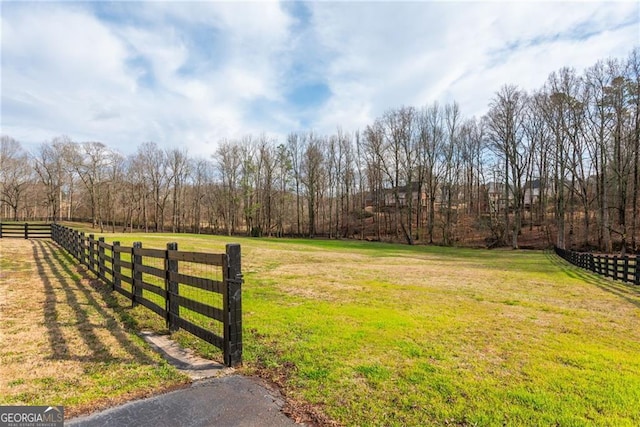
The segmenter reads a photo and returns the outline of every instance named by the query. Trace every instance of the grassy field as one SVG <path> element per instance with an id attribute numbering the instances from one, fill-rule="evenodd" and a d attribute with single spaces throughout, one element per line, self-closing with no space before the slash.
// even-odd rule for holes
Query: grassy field
<path id="1" fill-rule="evenodd" d="M 145 247 L 163 248 L 168 241 L 177 241 L 181 250 L 223 252 L 225 242 L 236 241 L 242 244 L 245 284 L 243 290 L 245 371 L 263 376 L 278 384 L 295 407 L 312 407 L 315 412 L 345 425 L 640 425 L 640 289 L 596 277 L 571 266 L 550 253 L 470 250 L 434 247 L 417 247 L 348 241 L 248 239 L 190 235 L 152 234 L 105 234 L 106 241 L 119 240 L 124 244 L 142 240 Z M 200 351 L 219 358 L 220 353 L 183 333 L 176 335 L 183 343 L 198 347 Z M 153 328 L 155 315 L 151 313 L 145 326 Z"/>
<path id="2" fill-rule="evenodd" d="M 0 405 L 65 405 L 65 415 L 69 417 L 174 388 L 189 382 L 189 378 L 181 374 L 150 349 L 131 327 L 136 322 L 129 314 L 127 305 L 118 300 L 100 283 L 92 279 L 66 254 L 54 243 L 49 240 L 6 239 L 0 239 Z"/>

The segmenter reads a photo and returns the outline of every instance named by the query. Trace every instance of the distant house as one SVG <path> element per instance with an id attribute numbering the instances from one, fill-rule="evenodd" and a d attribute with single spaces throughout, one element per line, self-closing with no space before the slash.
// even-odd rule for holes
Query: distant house
<path id="1" fill-rule="evenodd" d="M 500 211 L 504 211 L 507 205 L 507 200 L 505 194 L 505 184 L 497 182 L 488 182 L 485 186 L 487 193 L 488 203 L 490 211 L 496 212 Z M 508 199 L 510 202 L 513 198 L 513 195 L 510 192 Z M 509 207 L 513 204 L 509 202 Z"/>
<path id="2" fill-rule="evenodd" d="M 407 186 L 403 186 L 384 189 L 379 192 L 370 192 L 365 199 L 365 209 L 372 211 L 374 207 L 378 206 L 387 208 L 392 207 L 396 207 L 397 203 L 401 207 L 408 206 L 410 196 L 412 199 L 412 206 L 417 207 L 419 203 L 423 207 L 427 206 L 428 200 L 427 194 L 423 187 L 419 192 L 417 183 L 412 183 L 412 191 L 408 191 Z M 396 201 L 396 191 L 398 194 L 398 201 Z"/>
<path id="3" fill-rule="evenodd" d="M 423 187 L 419 192 L 417 183 L 412 183 L 411 188 L 407 185 L 384 190 L 383 195 L 384 195 L 383 206 L 390 207 L 396 207 L 397 203 L 401 207 L 409 206 L 409 197 L 411 197 L 411 203 L 413 207 L 421 206 L 426 207 L 428 202 L 427 194 Z M 396 198 L 396 191 L 397 193 L 397 201 Z"/>
<path id="4" fill-rule="evenodd" d="M 524 208 L 529 209 L 540 202 L 541 192 L 541 182 L 539 178 L 534 180 L 526 182 L 524 188 Z M 551 197 L 553 194 L 553 190 L 551 186 L 547 185 L 545 192 L 546 197 Z"/>
<path id="5" fill-rule="evenodd" d="M 505 193 L 505 186 L 503 183 L 495 182 L 488 182 L 486 186 L 487 195 L 490 208 L 494 211 L 503 211 L 507 205 L 507 201 Z M 541 190 L 541 182 L 538 178 L 531 181 L 527 181 L 523 186 L 523 209 L 531 209 L 531 207 L 540 202 Z M 513 207 L 514 196 L 512 192 L 509 192 L 508 197 L 508 203 L 509 209 Z M 553 189 L 549 186 L 548 185 L 544 192 L 548 198 L 553 194 Z"/>

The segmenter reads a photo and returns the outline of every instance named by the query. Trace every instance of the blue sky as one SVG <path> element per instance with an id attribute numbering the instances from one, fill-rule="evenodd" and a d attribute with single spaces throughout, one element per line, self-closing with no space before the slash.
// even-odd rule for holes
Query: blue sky
<path id="1" fill-rule="evenodd" d="M 363 2 L 190 2 L 186 1 L 126 2 L 1 2 L 1 133 L 14 137 L 30 148 L 64 134 L 76 141 L 101 141 L 127 155 L 143 142 L 152 141 L 165 148 L 186 147 L 192 155 L 209 156 L 221 140 L 261 134 L 284 141 L 288 132 L 310 130 L 322 134 L 361 129 L 390 108 L 456 100 L 465 116 L 482 116 L 494 92 L 507 82 L 529 90 L 540 88 L 550 72 L 567 65 L 581 71 L 601 58 L 624 57 L 640 42 L 640 4 L 636 2 Z"/>

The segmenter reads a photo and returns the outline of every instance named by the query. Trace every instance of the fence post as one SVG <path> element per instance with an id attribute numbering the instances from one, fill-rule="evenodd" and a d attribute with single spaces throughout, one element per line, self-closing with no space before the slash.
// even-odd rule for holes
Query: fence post
<path id="1" fill-rule="evenodd" d="M 82 263 L 82 259 L 83 259 L 82 255 L 83 251 L 83 234 L 80 232 L 76 231 L 77 245 L 77 256 L 78 260 Z"/>
<path id="2" fill-rule="evenodd" d="M 635 255 L 635 277 L 634 284 L 636 285 L 640 285 L 640 257 L 639 255 Z"/>
<path id="3" fill-rule="evenodd" d="M 625 255 L 624 257 L 623 272 L 623 280 L 624 282 L 628 282 L 629 280 L 629 255 Z"/>
<path id="4" fill-rule="evenodd" d="M 28 239 L 28 223 L 25 223 L 24 226 L 24 238 L 27 239 Z"/>
<path id="5" fill-rule="evenodd" d="M 613 258 L 613 279 L 616 280 L 618 279 L 618 258 L 619 257 L 615 256 Z"/>
<path id="6" fill-rule="evenodd" d="M 70 253 L 74 258 L 78 259 L 77 244 L 76 234 L 74 231 L 70 231 L 65 229 L 60 229 L 60 232 L 67 236 L 67 240 L 69 241 L 69 247 Z"/>
<path id="7" fill-rule="evenodd" d="M 97 244 L 98 248 L 98 273 L 99 271 L 98 277 L 103 280 L 106 281 L 105 270 L 105 250 L 104 246 L 100 245 L 100 243 L 104 243 L 105 240 L 104 237 L 100 237 Z"/>
<path id="8" fill-rule="evenodd" d="M 121 282 L 120 275 L 121 271 L 120 258 L 120 250 L 119 252 L 120 242 L 115 240 L 112 244 L 113 244 L 112 256 L 113 260 L 112 265 L 113 273 L 112 290 L 121 287 Z"/>
<path id="9" fill-rule="evenodd" d="M 88 243 L 89 249 L 89 270 L 93 272 L 95 274 L 97 274 L 97 270 L 95 268 L 96 265 L 95 260 L 95 251 L 94 247 L 95 235 L 93 234 L 89 234 L 89 239 Z"/>
<path id="10" fill-rule="evenodd" d="M 239 244 L 226 244 L 227 263 L 226 280 L 226 291 L 223 296 L 225 313 L 224 346 L 224 361 L 227 366 L 236 366 L 242 363 L 242 302 L 241 293 L 243 280 L 241 270 L 241 248 Z"/>
<path id="11" fill-rule="evenodd" d="M 86 267 L 87 263 L 85 255 L 85 251 L 84 249 L 86 240 L 84 236 L 84 231 L 83 231 L 81 232 L 80 233 L 80 264 L 85 265 Z"/>
<path id="12" fill-rule="evenodd" d="M 3 229 L 2 224 L 0 221 L 0 238 L 2 238 L 2 227 Z"/>
<path id="13" fill-rule="evenodd" d="M 67 240 L 69 241 L 69 249 L 72 256 L 78 260 L 77 242 L 76 235 L 77 234 L 75 231 L 64 229 L 66 228 L 59 227 L 58 230 L 58 234 L 67 236 Z"/>
<path id="14" fill-rule="evenodd" d="M 142 288 L 139 283 L 142 281 L 142 272 L 138 269 L 142 264 L 142 255 L 136 255 L 136 249 L 142 249 L 142 242 L 134 242 L 132 248 L 131 252 L 132 272 L 132 306 L 137 305 L 137 301 L 142 298 Z"/>
<path id="15" fill-rule="evenodd" d="M 175 297 L 175 296 L 179 295 L 179 285 L 177 280 L 173 280 L 173 275 L 178 273 L 178 260 L 172 259 L 169 258 L 169 251 L 178 251 L 178 246 L 177 242 L 171 242 L 166 244 L 165 267 L 166 276 L 165 287 L 167 294 L 165 305 L 167 319 L 166 320 L 167 326 L 170 332 L 178 331 L 179 327 L 176 320 L 179 318 L 179 303 Z"/>

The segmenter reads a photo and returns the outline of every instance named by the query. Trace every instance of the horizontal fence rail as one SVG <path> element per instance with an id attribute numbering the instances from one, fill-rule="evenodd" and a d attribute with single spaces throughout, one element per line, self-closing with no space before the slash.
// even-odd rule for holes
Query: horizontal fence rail
<path id="1" fill-rule="evenodd" d="M 52 224 L 48 223 L 45 224 L 41 223 L 0 223 L 0 238 L 22 238 L 26 239 L 35 238 L 51 238 L 51 234 Z"/>
<path id="2" fill-rule="evenodd" d="M 555 250 L 556 254 L 574 265 L 606 277 L 609 277 L 614 279 L 632 283 L 636 285 L 640 285 L 640 256 L 636 255 L 624 255 L 594 254 L 567 250 L 556 247 Z"/>
<path id="3" fill-rule="evenodd" d="M 165 249 L 155 249 L 143 248 L 141 242 L 134 242 L 131 247 L 121 246 L 119 242 L 106 243 L 103 237 L 96 239 L 93 234 L 88 235 L 57 224 L 52 224 L 52 239 L 115 291 L 130 299 L 133 305 L 142 305 L 164 318 L 170 331 L 175 331 L 181 328 L 221 349 L 227 366 L 236 366 L 242 362 L 242 328 L 241 295 L 242 278 L 240 244 L 226 244 L 226 253 L 218 254 L 178 251 L 178 243 L 168 243 Z"/>

